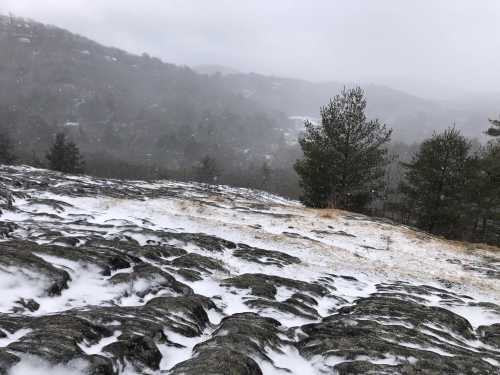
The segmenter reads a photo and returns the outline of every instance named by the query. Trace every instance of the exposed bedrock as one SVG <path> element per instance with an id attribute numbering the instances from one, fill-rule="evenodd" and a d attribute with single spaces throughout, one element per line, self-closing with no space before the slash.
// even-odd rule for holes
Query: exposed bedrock
<path id="1" fill-rule="evenodd" d="M 85 375 L 144 375 L 148 374 L 193 375 L 352 375 L 356 374 L 427 375 L 500 375 L 500 308 L 497 304 L 499 257 L 488 250 L 448 251 L 439 239 L 364 216 L 337 212 L 323 216 L 315 210 L 305 210 L 297 204 L 262 192 L 192 183 L 105 180 L 86 176 L 73 176 L 25 167 L 0 167 L 0 375 L 18 374 L 23 365 L 43 363 L 47 368 L 74 374 L 71 367 L 77 363 Z M 443 275 L 423 268 L 438 262 Z M 392 233 L 390 248 L 384 236 Z"/>
<path id="2" fill-rule="evenodd" d="M 305 335 L 297 342 L 297 347 L 302 355 L 307 358 L 321 356 L 340 374 L 492 374 L 498 374 L 498 368 L 494 363 L 500 359 L 499 352 L 472 346 L 468 344 L 477 338 L 473 329 L 467 320 L 447 310 L 437 307 L 421 305 L 415 302 L 390 296 L 376 296 L 357 300 L 353 305 L 340 308 L 336 314 L 323 318 L 321 322 L 301 326 L 301 332 Z M 489 330 L 482 327 L 483 340 L 488 337 Z"/>

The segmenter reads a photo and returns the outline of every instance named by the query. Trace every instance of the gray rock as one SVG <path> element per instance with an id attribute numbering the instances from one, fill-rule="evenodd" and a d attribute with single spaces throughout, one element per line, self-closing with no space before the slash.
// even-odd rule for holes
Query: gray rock
<path id="1" fill-rule="evenodd" d="M 301 262 L 299 258 L 295 257 L 279 251 L 274 251 L 261 249 L 245 245 L 246 244 L 238 244 L 238 249 L 233 251 L 233 256 L 244 259 L 247 261 L 267 265 L 274 265 L 279 267 L 283 267 L 287 265 L 293 264 L 297 264 Z"/>

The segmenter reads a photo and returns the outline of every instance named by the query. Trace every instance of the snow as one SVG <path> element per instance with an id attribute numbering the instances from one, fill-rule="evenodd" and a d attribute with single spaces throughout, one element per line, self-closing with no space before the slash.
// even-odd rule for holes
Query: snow
<path id="1" fill-rule="evenodd" d="M 323 317 L 330 315 L 332 310 L 377 292 L 376 284 L 405 281 L 413 285 L 427 285 L 474 297 L 472 304 L 449 304 L 436 293 L 422 296 L 429 306 L 440 306 L 466 318 L 474 328 L 500 322 L 500 314 L 476 304 L 480 302 L 500 303 L 500 280 L 487 277 L 463 266 L 481 261 L 483 255 L 492 255 L 481 249 L 467 250 L 459 244 L 424 235 L 406 227 L 377 222 L 363 216 L 337 211 L 306 209 L 296 202 L 266 193 L 223 186 L 212 187 L 209 193 L 203 185 L 166 181 L 152 182 L 125 182 L 137 189 L 183 191 L 182 195 L 174 197 L 158 197 L 139 200 L 105 196 L 87 197 L 65 196 L 34 190 L 29 193 L 37 198 L 58 200 L 72 205 L 58 211 L 45 204 L 32 204 L 26 199 L 16 199 L 15 206 L 19 211 L 3 211 L 0 220 L 20 224 L 15 236 L 34 238 L 32 228 L 38 225 L 42 229 L 58 227 L 58 223 L 64 223 L 61 231 L 65 237 L 84 235 L 93 230 L 109 238 L 119 234 L 129 236 L 142 244 L 162 240 L 148 232 L 141 233 L 142 229 L 176 232 L 202 233 L 264 249 L 280 251 L 299 258 L 302 263 L 289 265 L 283 268 L 249 262 L 233 256 L 230 250 L 210 253 L 191 244 L 171 243 L 190 251 L 221 260 L 230 273 L 215 272 L 199 281 L 187 281 L 176 275 L 177 279 L 188 285 L 198 294 L 212 298 L 221 312 L 211 310 L 207 312 L 211 323 L 216 326 L 224 316 L 242 312 L 251 311 L 277 319 L 286 327 L 293 327 L 312 321 L 269 309 L 251 309 L 244 302 L 251 297 L 250 291 L 221 286 L 221 279 L 245 273 L 260 273 L 311 282 L 332 274 L 331 294 L 323 297 L 313 296 L 318 303 L 318 313 Z M 127 285 L 110 285 L 109 278 L 118 273 L 131 272 L 132 268 L 116 271 L 110 276 L 102 276 L 96 266 L 39 253 L 38 257 L 70 273 L 69 289 L 63 290 L 61 296 L 47 297 L 43 292 L 48 280 L 24 270 L 0 267 L 0 291 L 7 291 L 0 300 L 0 312 L 9 312 L 18 298 L 35 298 L 41 309 L 31 314 L 40 315 L 91 305 L 104 305 L 112 302 L 120 306 L 140 306 L 155 296 L 149 295 L 142 299 L 134 293 L 146 289 L 154 280 L 138 279 Z M 280 353 L 268 350 L 268 354 L 276 366 L 256 358 L 265 375 L 292 374 L 320 374 L 331 366 L 346 361 L 343 357 L 332 355 L 325 360 L 321 358 L 305 359 L 291 346 L 283 346 Z M 188 338 L 170 331 L 164 331 L 170 341 L 182 344 L 182 349 L 162 343 L 159 347 L 163 355 L 161 369 L 166 370 L 191 357 L 193 346 L 211 337 L 208 328 L 200 337 Z M 51 366 L 37 358 L 27 357 L 12 369 L 10 375 L 29 375 L 43 373 L 79 375 L 85 370 L 85 364 L 75 362 L 67 367 Z M 429 326 L 421 331 L 436 338 L 436 346 L 423 347 L 410 343 L 398 343 L 411 348 L 430 351 L 446 356 L 452 356 L 437 346 L 439 341 L 469 349 L 477 347 L 495 350 L 481 343 L 465 341 L 440 327 Z M 94 345 L 78 344 L 86 354 L 101 354 L 103 347 L 117 340 L 120 332 L 115 330 L 114 336 L 104 338 Z M 78 181 L 92 186 L 122 184 L 118 181 L 99 181 L 86 177 L 69 177 L 60 186 Z M 413 359 L 387 355 L 385 359 L 359 358 L 375 363 L 396 365 Z M 4 347 L 30 331 L 20 330 L 0 340 L 0 347 Z M 276 300 L 284 301 L 297 291 L 278 286 Z M 409 327 L 408 323 L 379 317 L 380 324 L 395 324 Z M 458 340 L 454 342 L 432 332 L 431 327 Z M 484 360 L 497 367 L 498 361 L 485 355 Z M 452 287 L 445 287 L 439 280 L 446 280 Z M 447 259 L 460 259 L 460 263 L 451 263 Z M 86 223 L 74 222 L 81 217 Z M 46 215 L 59 215 L 58 219 Z"/>
<path id="2" fill-rule="evenodd" d="M 165 344 L 160 345 L 159 349 L 163 356 L 160 364 L 160 368 L 165 369 L 170 369 L 179 363 L 191 358 L 193 349 L 195 345 L 210 338 L 210 331 L 206 330 L 201 336 L 193 338 L 188 338 L 168 330 L 163 331 L 171 342 L 180 344 L 184 347 L 169 346 Z"/>
<path id="3" fill-rule="evenodd" d="M 156 198 L 145 201 L 126 200 L 102 197 L 97 198 L 61 197 L 44 194 L 43 198 L 63 200 L 75 207 L 65 209 L 65 214 L 89 214 L 94 217 L 88 221 L 92 224 L 116 223 L 116 228 L 107 230 L 110 234 L 119 232 L 119 222 L 127 222 L 147 228 L 160 230 L 169 229 L 206 233 L 253 246 L 274 250 L 287 249 L 287 253 L 303 260 L 303 264 L 290 266 L 285 270 L 274 267 L 256 265 L 223 255 L 221 257 L 231 270 L 238 273 L 263 271 L 284 277 L 299 278 L 306 281 L 313 279 L 322 272 L 340 272 L 350 274 L 359 279 L 367 279 L 362 275 L 371 274 L 368 282 L 352 283 L 339 278 L 334 281 L 341 295 L 350 300 L 372 293 L 374 284 L 389 275 L 408 278 L 408 280 L 435 284 L 438 277 L 460 282 L 464 290 L 474 295 L 488 294 L 494 301 L 498 301 L 500 286 L 498 280 L 473 277 L 459 265 L 448 263 L 445 259 L 457 255 L 457 250 L 465 259 L 474 257 L 441 240 L 429 239 L 423 247 L 422 240 L 415 238 L 411 230 L 365 220 L 347 220 L 339 217 L 319 218 L 315 210 L 306 210 L 294 203 L 285 207 L 286 201 L 277 197 L 263 195 L 260 200 L 274 204 L 268 211 L 227 212 L 226 209 L 184 200 Z M 330 231 L 329 226 L 357 237 L 347 237 L 339 235 L 313 236 L 310 229 Z M 392 239 L 391 251 L 359 251 L 360 245 L 370 246 L 378 249 L 385 248 L 387 235 Z M 142 243 L 160 239 L 128 231 L 130 236 Z M 470 312 L 472 320 L 478 316 L 475 308 L 464 307 L 455 309 L 463 313 Z M 22 221 L 26 216 L 7 213 L 5 220 Z M 54 213 L 50 208 L 39 206 L 36 212 Z M 304 237 L 288 237 L 282 234 L 290 231 Z M 276 218 L 271 215 L 291 215 L 286 219 Z M 493 313 L 488 321 L 500 321 Z M 262 229 L 253 229 L 249 224 L 259 224 Z M 87 228 L 80 226 L 74 226 L 74 230 Z M 141 219 L 147 219 L 149 224 L 143 224 Z"/>
<path id="4" fill-rule="evenodd" d="M 29 329 L 21 329 L 17 331 L 12 333 L 7 332 L 3 331 L 6 335 L 6 337 L 0 338 L 0 348 L 3 348 L 14 342 L 18 341 L 21 338 L 27 334 L 31 332 L 31 330 Z"/>
<path id="5" fill-rule="evenodd" d="M 28 294 L 30 298 L 35 298 L 40 304 L 40 309 L 33 313 L 35 315 L 43 315 L 49 313 L 61 311 L 76 307 L 82 307 L 88 305 L 98 305 L 110 300 L 116 299 L 123 295 L 124 290 L 128 286 L 110 286 L 107 281 L 108 277 L 100 276 L 100 269 L 91 264 L 82 264 L 65 259 L 44 254 L 36 254 L 41 258 L 57 267 L 65 270 L 69 272 L 72 280 L 69 283 L 69 288 L 63 290 L 60 296 L 54 296 L 50 297 L 33 293 Z M 138 305 L 138 299 L 134 294 L 131 298 L 135 303 L 124 303 L 124 305 Z M 139 284 L 132 287 L 134 289 L 143 286 Z"/>
<path id="6" fill-rule="evenodd" d="M 244 304 L 244 300 L 250 296 L 249 291 L 245 291 L 229 288 L 222 287 L 216 280 L 210 279 L 203 279 L 205 280 L 193 282 L 183 281 L 187 284 L 192 287 L 195 293 L 208 297 L 220 296 L 220 299 L 213 299 L 218 308 L 222 309 L 226 315 L 229 315 L 244 312 L 249 310 L 247 306 Z M 216 323 L 220 322 L 219 315 L 213 314 L 213 318 L 216 319 Z"/>
<path id="7" fill-rule="evenodd" d="M 32 356 L 24 356 L 20 362 L 10 369 L 8 375 L 38 375 L 42 374 L 61 375 L 85 375 L 86 373 L 87 363 L 81 360 L 72 361 L 65 365 L 52 365 L 42 359 Z"/>
<path id="8" fill-rule="evenodd" d="M 494 366 L 498 366 L 496 367 L 500 368 L 500 361 L 498 361 L 492 358 L 484 357 L 482 359 L 487 362 Z"/>
<path id="9" fill-rule="evenodd" d="M 111 344 L 117 341 L 119 336 L 121 335 L 121 331 L 115 331 L 113 335 L 102 339 L 97 343 L 93 345 L 87 345 L 80 343 L 79 346 L 86 354 L 91 355 L 96 355 L 101 354 L 102 356 L 102 349 L 106 346 Z"/>
<path id="10" fill-rule="evenodd" d="M 12 267 L 8 268 L 4 268 L 0 267 L 0 290 L 4 291 L 8 291 L 8 293 L 2 293 L 2 297 L 0 300 L 0 312 L 8 312 L 13 306 L 15 302 L 22 298 L 30 298 L 33 296 L 38 296 L 43 294 L 44 287 L 47 281 L 41 276 L 24 269 L 20 269 Z"/>
<path id="11" fill-rule="evenodd" d="M 268 350 L 266 354 L 270 357 L 274 364 L 274 367 L 271 363 L 255 358 L 261 368 L 264 375 L 302 375 L 306 374 L 311 375 L 321 375 L 325 373 L 321 371 L 327 369 L 323 364 L 311 362 L 302 357 L 298 352 L 297 349 L 291 346 L 284 346 L 279 349 L 283 352 L 278 354 L 277 352 Z"/>
<path id="12" fill-rule="evenodd" d="M 448 309 L 459 315 L 466 317 L 473 327 L 477 328 L 482 325 L 489 325 L 500 322 L 500 314 L 493 311 L 488 311 L 487 309 L 477 306 L 453 306 L 448 306 Z"/>

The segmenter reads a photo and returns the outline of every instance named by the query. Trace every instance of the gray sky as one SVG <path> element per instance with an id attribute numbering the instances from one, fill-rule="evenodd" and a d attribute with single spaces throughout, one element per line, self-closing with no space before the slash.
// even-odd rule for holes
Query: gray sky
<path id="1" fill-rule="evenodd" d="M 240 70 L 317 80 L 351 81 L 384 84 L 424 96 L 441 97 L 470 92 L 500 92 L 500 0 L 252 0 L 0 0 L 0 13 L 9 12 L 66 28 L 107 45 L 119 47 L 135 53 L 147 52 L 169 62 L 188 65 L 207 64 L 219 64 L 233 67 Z"/>

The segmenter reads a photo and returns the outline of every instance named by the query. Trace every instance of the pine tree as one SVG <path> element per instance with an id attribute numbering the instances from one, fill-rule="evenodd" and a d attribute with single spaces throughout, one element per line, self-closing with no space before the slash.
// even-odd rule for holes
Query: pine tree
<path id="1" fill-rule="evenodd" d="M 494 138 L 486 146 L 481 149 L 476 168 L 477 176 L 470 191 L 471 201 L 473 205 L 473 209 L 470 215 L 473 219 L 471 240 L 500 244 L 500 233 L 498 229 L 500 226 L 500 137 L 500 120 L 490 120 L 493 126 L 486 133 Z"/>
<path id="2" fill-rule="evenodd" d="M 15 162 L 16 158 L 14 154 L 14 147 L 11 138 L 5 133 L 0 133 L 0 164 L 11 164 Z"/>
<path id="3" fill-rule="evenodd" d="M 366 102 L 363 91 L 360 87 L 352 89 L 345 89 L 325 107 L 321 108 L 321 124 L 317 126 L 308 121 L 305 122 L 305 134 L 299 141 L 304 155 L 303 159 L 297 161 L 294 167 L 300 178 L 300 182 L 303 192 L 301 199 L 307 206 L 322 208 L 331 207 L 360 211 L 379 193 L 383 185 L 384 167 L 387 162 L 387 153 L 386 146 L 390 139 L 392 131 L 387 128 L 377 120 L 367 120 L 365 114 Z"/>
<path id="4" fill-rule="evenodd" d="M 268 162 L 264 161 L 261 166 L 260 170 L 261 178 L 260 185 L 260 189 L 264 189 L 264 190 L 268 188 L 270 183 L 272 170 Z"/>
<path id="5" fill-rule="evenodd" d="M 469 155 L 471 144 L 455 128 L 449 128 L 442 133 L 434 135 L 422 143 L 419 150 L 410 162 L 402 164 L 406 169 L 402 191 L 406 198 L 407 203 L 413 212 L 417 226 L 432 233 L 453 236 L 460 232 L 463 225 L 467 210 L 466 206 L 468 186 L 474 179 L 475 166 L 477 160 Z"/>
<path id="6" fill-rule="evenodd" d="M 47 154 L 46 157 L 49 163 L 49 168 L 53 170 L 68 173 L 83 173 L 84 169 L 84 162 L 81 156 L 78 148 L 74 142 L 67 140 L 64 133 L 57 133 L 55 140 L 51 148 Z"/>
<path id="7" fill-rule="evenodd" d="M 468 208 L 467 217 L 469 218 L 470 232 L 468 239 L 475 241 L 500 243 L 500 234 L 498 230 L 500 222 L 500 144 L 495 142 L 489 142 L 486 146 L 482 148 L 478 154 L 474 159 L 474 164 L 471 171 L 472 177 L 469 185 L 467 198 Z"/>
<path id="8" fill-rule="evenodd" d="M 198 166 L 195 167 L 195 176 L 198 181 L 206 183 L 216 183 L 217 179 L 220 172 L 216 160 L 211 157 L 207 155 L 200 161 Z"/>

